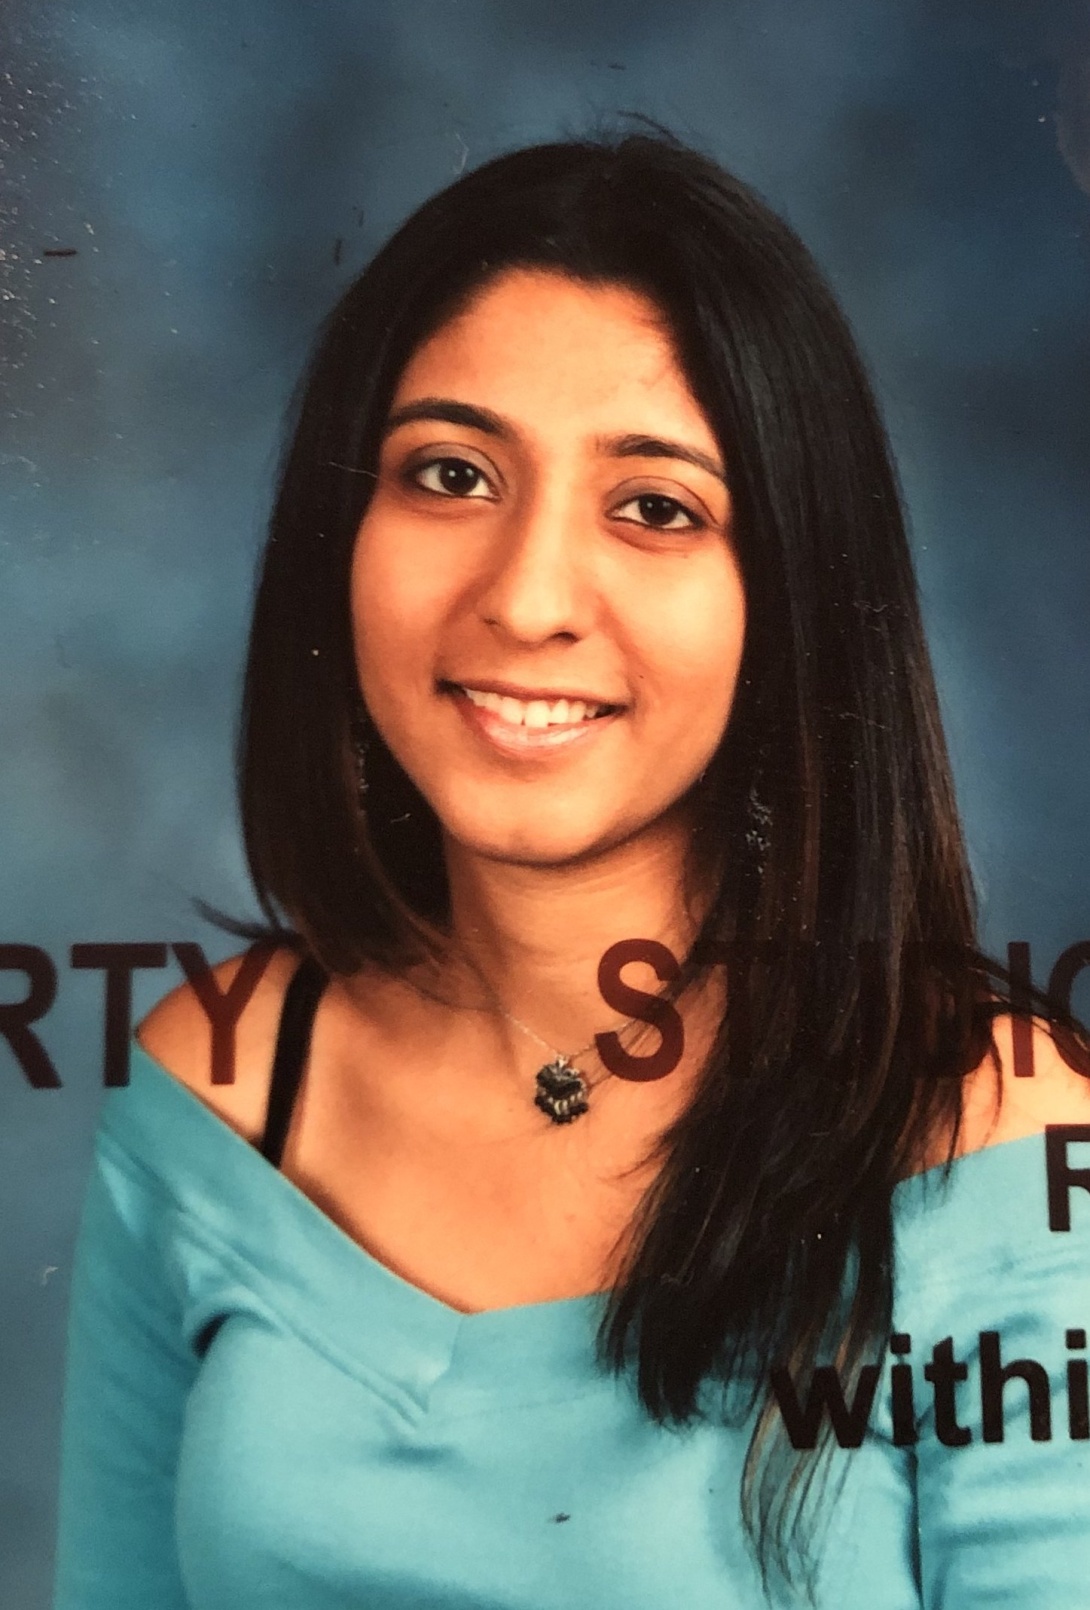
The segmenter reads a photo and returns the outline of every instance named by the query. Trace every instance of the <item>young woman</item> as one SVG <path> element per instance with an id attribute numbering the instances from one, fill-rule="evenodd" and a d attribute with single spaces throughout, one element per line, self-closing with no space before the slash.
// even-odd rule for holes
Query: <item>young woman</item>
<path id="1" fill-rule="evenodd" d="M 387 245 L 330 317 L 297 410 L 257 596 L 241 740 L 241 801 L 250 866 L 270 927 L 259 945 L 216 971 L 216 992 L 178 989 L 140 1025 L 129 1086 L 107 1096 L 74 1275 L 55 1610 L 524 1610 L 760 1606 L 1082 1610 L 1090 1577 L 1090 1449 L 1084 1356 L 1090 1312 L 1090 1205 L 1077 1181 L 1079 1129 L 1090 1117 L 1081 1031 L 1044 996 L 1036 1023 L 1010 1018 L 1009 980 L 976 952 L 970 888 L 893 472 L 873 402 L 845 323 L 801 244 L 743 185 L 688 149 L 647 136 L 536 147 L 493 162 L 427 203 Z"/>

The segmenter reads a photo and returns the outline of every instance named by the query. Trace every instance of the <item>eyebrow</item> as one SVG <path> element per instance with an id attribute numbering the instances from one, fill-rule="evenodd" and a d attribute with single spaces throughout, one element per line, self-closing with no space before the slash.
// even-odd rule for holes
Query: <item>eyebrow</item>
<path id="1" fill-rule="evenodd" d="M 726 476 L 722 465 L 709 455 L 697 449 L 671 439 L 665 439 L 638 434 L 631 434 L 618 437 L 599 439 L 598 447 L 610 457 L 640 457 L 678 460 L 689 463 L 703 470 L 726 485 Z"/>
<path id="2" fill-rule="evenodd" d="M 412 402 L 392 411 L 385 424 L 384 435 L 388 435 L 401 426 L 419 420 L 427 420 L 448 423 L 474 429 L 495 437 L 510 438 L 512 433 L 501 417 L 488 409 L 450 399 L 432 397 Z"/>
<path id="3" fill-rule="evenodd" d="M 408 403 L 392 411 L 387 420 L 384 431 L 385 437 L 407 423 L 424 420 L 448 423 L 476 430 L 493 437 L 510 440 L 514 433 L 502 417 L 485 408 L 451 399 L 430 397 Z M 597 438 L 596 447 L 607 456 L 618 458 L 635 457 L 676 460 L 693 464 L 726 485 L 725 469 L 714 458 L 698 449 L 674 440 L 633 433 L 623 435 Z"/>

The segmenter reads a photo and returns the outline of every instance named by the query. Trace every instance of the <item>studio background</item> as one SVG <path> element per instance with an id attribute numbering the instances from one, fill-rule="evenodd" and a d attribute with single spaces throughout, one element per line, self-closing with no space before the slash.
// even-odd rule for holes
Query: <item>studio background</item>
<path id="1" fill-rule="evenodd" d="M 0 1044 L 0 1600 L 15 1610 L 45 1610 L 49 1599 L 67 1284 L 103 1077 L 103 973 L 71 968 L 73 943 L 197 940 L 214 961 L 238 947 L 196 916 L 193 896 L 252 916 L 233 803 L 232 742 L 251 589 L 287 400 L 322 315 L 384 237 L 422 200 L 468 166 L 523 143 L 582 132 L 624 110 L 657 118 L 752 182 L 812 246 L 848 310 L 876 379 L 903 475 L 927 620 L 989 948 L 1029 940 L 1040 979 L 1064 947 L 1090 937 L 1085 799 L 1090 788 L 1090 551 L 1086 517 L 1090 487 L 1090 4 L 982 0 L 272 0 L 82 0 L 77 6 L 7 0 L 0 25 L 0 309 L 3 341 L 0 524 L 0 943 L 39 945 L 57 965 L 57 999 L 36 1027 L 64 1086 L 32 1090 L 6 1042 Z M 135 975 L 133 1019 L 182 977 L 174 963 Z M 0 1004 L 26 994 L 24 974 L 0 970 Z M 1090 1011 L 1090 968 L 1075 987 L 1075 1007 Z"/>

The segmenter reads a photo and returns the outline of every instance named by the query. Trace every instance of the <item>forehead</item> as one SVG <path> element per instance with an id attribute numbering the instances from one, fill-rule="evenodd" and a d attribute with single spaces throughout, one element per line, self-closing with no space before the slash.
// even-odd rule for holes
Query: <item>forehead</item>
<path id="1" fill-rule="evenodd" d="M 418 348 L 403 372 L 395 394 L 396 406 L 423 396 L 447 396 L 479 403 L 517 419 L 524 413 L 549 416 L 555 423 L 635 411 L 657 416 L 643 422 L 661 428 L 664 416 L 711 441 L 711 434 L 681 366 L 663 313 L 649 297 L 625 285 L 588 283 L 545 269 L 512 269 L 491 280 Z M 635 428 L 639 421 L 628 419 L 624 428 Z"/>

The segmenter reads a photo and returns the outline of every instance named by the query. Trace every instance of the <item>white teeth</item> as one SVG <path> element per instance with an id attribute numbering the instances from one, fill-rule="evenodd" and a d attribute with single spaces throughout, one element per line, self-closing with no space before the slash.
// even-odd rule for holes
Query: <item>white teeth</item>
<path id="1" fill-rule="evenodd" d="M 524 701 L 511 697 L 465 687 L 461 690 L 473 704 L 497 714 L 508 723 L 534 729 L 541 729 L 551 725 L 570 725 L 594 718 L 603 707 L 599 704 L 562 698 L 552 702 L 542 699 Z"/>

